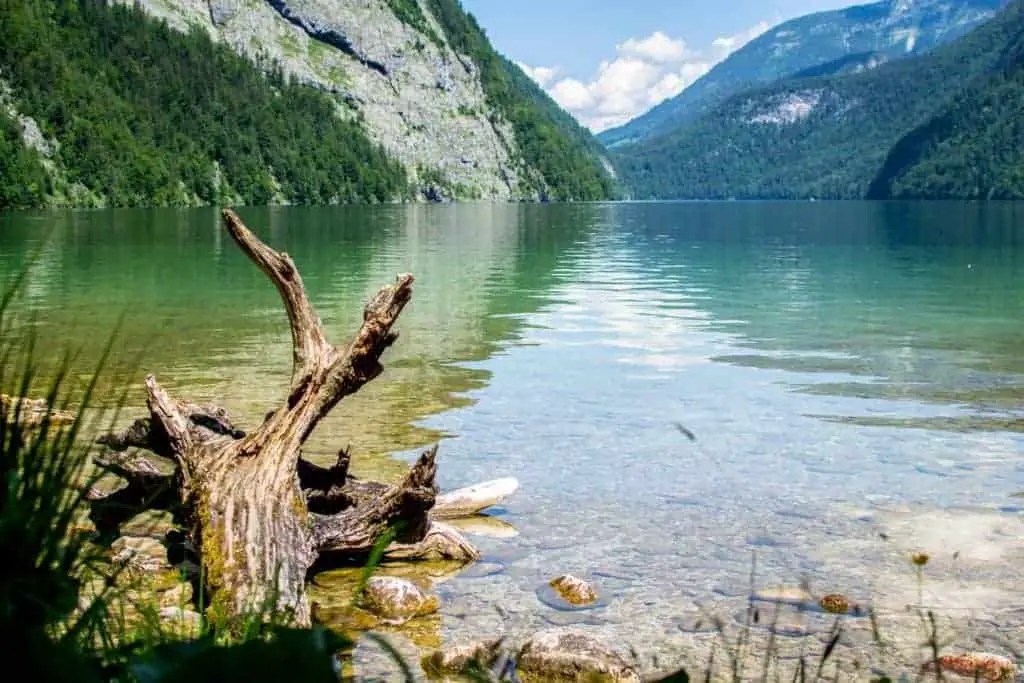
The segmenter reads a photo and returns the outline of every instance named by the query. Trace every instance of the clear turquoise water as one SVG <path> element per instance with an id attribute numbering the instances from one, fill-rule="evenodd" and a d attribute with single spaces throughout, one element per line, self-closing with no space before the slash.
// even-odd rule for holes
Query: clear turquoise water
<path id="1" fill-rule="evenodd" d="M 701 607 L 734 613 L 748 586 L 752 551 L 765 583 L 807 575 L 817 584 L 895 607 L 908 576 L 904 552 L 920 546 L 934 553 L 937 583 L 948 573 L 990 592 L 956 600 L 953 607 L 997 614 L 1013 596 L 1020 549 L 1009 544 L 1020 515 L 1011 494 L 1024 488 L 1024 204 L 749 203 L 735 202 L 549 206 L 483 205 L 247 210 L 240 215 L 270 243 L 291 253 L 331 334 L 338 340 L 353 330 L 366 297 L 401 270 L 417 275 L 414 299 L 399 323 L 401 338 L 385 360 L 385 374 L 322 425 L 310 450 L 324 455 L 352 442 L 362 471 L 395 476 L 419 448 L 441 439 L 440 482 L 446 489 L 508 474 L 519 478 L 522 489 L 495 514 L 519 531 L 513 538 L 475 537 L 485 561 L 437 587 L 446 605 L 437 629 L 443 638 L 581 620 L 627 644 L 665 635 L 692 638 L 692 617 Z M 50 352 L 69 341 L 82 350 L 83 363 L 96 357 L 120 313 L 126 312 L 115 358 L 138 386 L 144 371 L 153 371 L 176 395 L 220 402 L 250 425 L 281 398 L 290 364 L 289 339 L 275 291 L 222 234 L 216 211 L 102 212 L 0 216 L 0 267 L 11 272 L 52 228 L 19 310 L 38 314 L 37 330 Z M 606 607 L 563 614 L 538 601 L 536 590 L 565 570 L 591 576 L 609 597 Z M 957 568 L 939 561 L 954 550 L 938 532 L 994 515 L 999 559 L 972 552 L 969 528 Z M 910 514 L 953 516 L 931 526 Z M 672 426 L 677 420 L 697 435 L 692 443 Z M 877 536 L 882 528 L 898 530 L 889 544 Z M 112 401 L 119 385 L 111 379 L 104 393 Z M 129 398 L 141 410 L 140 389 Z"/>

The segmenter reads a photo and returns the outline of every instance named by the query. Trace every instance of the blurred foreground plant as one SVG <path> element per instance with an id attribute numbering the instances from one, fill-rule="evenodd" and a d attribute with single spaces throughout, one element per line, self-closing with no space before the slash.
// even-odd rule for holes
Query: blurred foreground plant
<path id="1" fill-rule="evenodd" d="M 352 645 L 350 640 L 321 628 L 306 630 L 281 628 L 272 613 L 254 614 L 241 632 L 227 634 L 202 627 L 197 638 L 185 641 L 163 629 L 156 614 L 131 625 L 110 610 L 118 596 L 118 569 L 112 566 L 79 526 L 88 513 L 87 494 L 101 476 L 90 464 L 98 417 L 90 418 L 90 403 L 113 346 L 114 334 L 84 388 L 76 392 L 68 380 L 74 355 L 66 354 L 57 369 L 48 375 L 46 395 L 39 400 L 26 400 L 41 373 L 35 364 L 36 339 L 31 324 L 26 334 L 12 325 L 12 307 L 33 259 L 5 286 L 0 299 L 0 393 L 10 392 L 0 403 L 0 598 L 0 632 L 4 633 L 6 651 L 17 654 L 15 664 L 35 681 L 170 683 L 174 681 L 338 681 L 337 652 Z M 101 590 L 87 601 L 79 597 L 84 576 L 104 576 Z"/>

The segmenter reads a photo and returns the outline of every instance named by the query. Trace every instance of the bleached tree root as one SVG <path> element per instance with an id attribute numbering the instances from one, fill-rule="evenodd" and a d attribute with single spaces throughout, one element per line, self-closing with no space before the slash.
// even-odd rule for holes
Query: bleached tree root
<path id="1" fill-rule="evenodd" d="M 519 486 L 518 480 L 512 477 L 507 477 L 488 481 L 468 487 L 458 489 L 438 496 L 430 515 L 432 519 L 453 519 L 471 516 L 479 513 L 488 508 L 499 504 L 517 491 Z"/>

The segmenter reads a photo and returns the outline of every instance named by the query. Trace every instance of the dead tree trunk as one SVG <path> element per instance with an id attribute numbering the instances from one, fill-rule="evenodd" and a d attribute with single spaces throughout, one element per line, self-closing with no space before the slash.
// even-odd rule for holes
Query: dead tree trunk
<path id="1" fill-rule="evenodd" d="M 118 493 L 134 499 L 158 499 L 157 492 L 170 490 L 189 525 L 192 544 L 198 549 L 211 602 L 207 616 L 222 621 L 269 607 L 279 613 L 290 613 L 297 624 L 310 624 L 310 610 L 305 594 L 306 574 L 321 553 L 336 552 L 354 555 L 367 553 L 385 530 L 400 525 L 395 550 L 405 556 L 438 556 L 471 561 L 478 553 L 451 527 L 430 522 L 429 513 L 435 501 L 436 447 L 422 455 L 399 485 L 360 481 L 348 474 L 348 453 L 342 452 L 334 468 L 320 467 L 301 459 L 301 448 L 318 423 L 335 405 L 381 373 L 380 356 L 398 337 L 392 328 L 411 296 L 412 275 L 400 275 L 394 284 L 381 289 L 365 307 L 362 326 L 347 345 L 330 345 L 291 257 L 268 247 L 246 228 L 234 211 L 223 211 L 225 227 L 244 252 L 274 283 L 284 303 L 293 341 L 294 363 L 287 399 L 248 435 L 234 427 L 223 410 L 171 399 L 151 374 L 146 379 L 150 417 L 139 420 L 123 434 L 107 435 L 100 440 L 112 450 L 96 461 L 128 481 L 128 488 Z M 177 464 L 170 476 L 137 452 L 140 447 Z M 93 491 L 94 500 L 104 495 Z"/>

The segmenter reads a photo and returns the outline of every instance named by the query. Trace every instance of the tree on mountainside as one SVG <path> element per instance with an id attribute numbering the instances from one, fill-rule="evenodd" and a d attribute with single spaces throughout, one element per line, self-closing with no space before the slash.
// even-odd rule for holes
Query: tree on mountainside
<path id="1" fill-rule="evenodd" d="M 37 152 L 26 147 L 22 140 L 20 125 L 0 111 L 0 210 L 33 208 L 43 205 L 46 194 L 50 192 L 50 181 Z"/>

